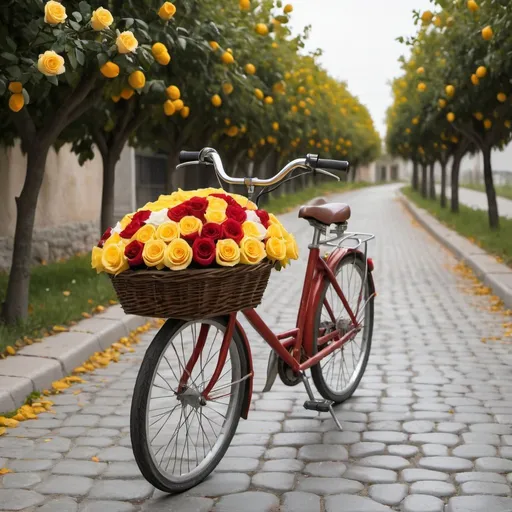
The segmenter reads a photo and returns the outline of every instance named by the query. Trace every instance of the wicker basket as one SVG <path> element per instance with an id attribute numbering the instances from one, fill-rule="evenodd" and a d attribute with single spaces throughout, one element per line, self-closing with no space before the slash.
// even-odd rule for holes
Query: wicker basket
<path id="1" fill-rule="evenodd" d="M 158 318 L 173 318 L 190 320 L 211 317 L 257 307 L 260 303 L 268 282 L 272 266 L 268 261 L 253 266 L 241 265 L 227 268 L 191 269 L 179 271 L 129 270 L 110 277 L 120 302 L 125 313 Z"/>

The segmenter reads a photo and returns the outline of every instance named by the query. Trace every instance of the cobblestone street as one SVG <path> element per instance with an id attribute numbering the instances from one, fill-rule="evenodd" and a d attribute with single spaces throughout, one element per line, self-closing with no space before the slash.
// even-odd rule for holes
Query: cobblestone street
<path id="1" fill-rule="evenodd" d="M 363 189 L 328 199 L 348 202 L 353 209 L 349 229 L 377 233 L 376 241 L 370 242 L 369 255 L 374 258 L 377 292 L 372 349 L 366 373 L 353 398 L 335 409 L 345 431 L 338 432 L 331 417 L 302 409 L 306 395 L 302 387 L 288 388 L 277 379 L 272 391 L 262 395 L 269 349 L 249 328 L 248 333 L 253 349 L 256 373 L 252 410 L 247 421 L 241 420 L 232 445 L 217 470 L 203 483 L 183 495 L 168 497 L 144 481 L 133 458 L 129 434 L 129 413 L 134 382 L 145 350 L 156 331 L 146 333 L 134 353 L 124 355 L 120 362 L 86 376 L 87 384 L 73 387 L 52 398 L 56 414 L 42 414 L 39 419 L 26 421 L 0 439 L 0 466 L 14 471 L 0 478 L 0 509 L 48 512 L 326 512 L 512 512 L 512 356 L 509 344 L 482 343 L 480 339 L 498 333 L 504 318 L 487 310 L 489 298 L 465 294 L 463 279 L 451 270 L 457 260 L 414 223 L 395 198 L 396 184 Z M 312 228 L 293 213 L 281 216 L 286 227 L 298 237 L 302 260 L 272 277 L 260 311 L 271 327 L 282 330 L 293 327 Z"/>

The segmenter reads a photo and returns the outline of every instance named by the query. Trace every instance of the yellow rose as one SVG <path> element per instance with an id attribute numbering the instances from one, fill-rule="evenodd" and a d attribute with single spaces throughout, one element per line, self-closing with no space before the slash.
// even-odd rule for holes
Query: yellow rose
<path id="1" fill-rule="evenodd" d="M 246 206 L 247 209 L 250 210 L 257 210 L 258 208 L 256 204 L 249 200 L 248 199 Z"/>
<path id="2" fill-rule="evenodd" d="M 273 237 L 280 238 L 284 238 L 284 235 L 283 230 L 281 226 L 277 224 L 270 224 L 267 230 L 267 232 L 266 237 L 269 238 Z"/>
<path id="3" fill-rule="evenodd" d="M 47 76 L 52 76 L 59 75 L 65 72 L 65 64 L 64 58 L 57 54 L 56 52 L 48 50 L 39 55 L 38 62 L 37 66 L 39 71 L 43 74 Z"/>
<path id="4" fill-rule="evenodd" d="M 130 224 L 132 219 L 132 215 L 126 215 L 122 218 L 124 219 L 121 219 L 120 224 L 121 229 L 123 230 Z"/>
<path id="5" fill-rule="evenodd" d="M 263 225 L 252 221 L 245 221 L 242 225 L 242 229 L 245 236 L 248 237 L 255 238 L 260 241 L 264 239 L 266 235 L 266 230 Z"/>
<path id="6" fill-rule="evenodd" d="M 170 242 L 165 251 L 164 258 L 164 265 L 172 270 L 181 270 L 187 268 L 191 263 L 193 254 L 190 246 L 184 239 L 176 238 Z"/>
<path id="7" fill-rule="evenodd" d="M 185 237 L 196 233 L 200 234 L 202 229 L 202 224 L 201 220 L 196 217 L 192 216 L 185 216 L 180 220 L 179 224 L 180 232 L 181 236 Z"/>
<path id="8" fill-rule="evenodd" d="M 225 212 L 227 208 L 228 204 L 227 203 L 224 199 L 212 196 L 208 196 L 207 198 L 208 202 L 208 209 L 212 210 L 223 211 Z"/>
<path id="9" fill-rule="evenodd" d="M 143 251 L 143 259 L 145 264 L 149 267 L 155 267 L 159 270 L 164 269 L 164 257 L 165 251 L 167 247 L 166 243 L 162 240 L 149 240 L 145 245 Z"/>
<path id="10" fill-rule="evenodd" d="M 153 225 L 149 224 L 146 224 L 137 231 L 134 238 L 139 241 L 143 243 L 146 243 L 155 238 L 156 229 Z"/>
<path id="11" fill-rule="evenodd" d="M 253 265 L 258 263 L 266 257 L 266 253 L 264 243 L 260 241 L 255 238 L 245 236 L 240 243 L 240 263 L 245 264 Z"/>
<path id="12" fill-rule="evenodd" d="M 176 13 L 176 9 L 175 5 L 170 2 L 165 2 L 160 8 L 157 14 L 161 17 L 160 18 L 166 21 L 170 20 L 174 15 Z"/>
<path id="13" fill-rule="evenodd" d="M 237 194 L 230 194 L 241 207 L 246 207 L 249 199 L 244 196 Z"/>
<path id="14" fill-rule="evenodd" d="M 156 238 L 168 243 L 174 239 L 179 237 L 180 233 L 179 227 L 178 223 L 173 221 L 165 222 L 158 227 L 156 233 Z"/>
<path id="15" fill-rule="evenodd" d="M 234 240 L 230 239 L 226 239 L 224 240 L 219 240 L 216 245 L 216 261 L 219 265 L 224 266 L 234 266 L 240 262 L 241 254 L 240 249 L 238 245 Z"/>
<path id="16" fill-rule="evenodd" d="M 113 22 L 113 17 L 109 10 L 102 8 L 104 7 L 100 7 L 94 11 L 93 11 L 91 19 L 91 25 L 94 31 L 100 31 L 104 29 L 109 27 Z"/>
<path id="17" fill-rule="evenodd" d="M 91 267 L 96 270 L 98 274 L 105 271 L 105 269 L 102 263 L 102 259 L 103 249 L 98 247 L 94 247 L 92 251 L 91 263 Z"/>
<path id="18" fill-rule="evenodd" d="M 272 237 L 267 240 L 266 245 L 266 249 L 269 259 L 283 261 L 286 257 L 286 244 L 283 238 Z"/>
<path id="19" fill-rule="evenodd" d="M 276 224 L 282 227 L 282 224 L 277 218 L 274 214 L 270 213 L 269 214 L 269 223 L 272 224 Z"/>
<path id="20" fill-rule="evenodd" d="M 146 80 L 145 76 L 143 72 L 139 70 L 136 70 L 129 75 L 128 81 L 130 86 L 135 89 L 141 89 L 145 86 Z"/>
<path id="21" fill-rule="evenodd" d="M 294 236 L 290 234 L 286 234 L 288 235 L 285 237 L 286 251 L 286 258 L 296 260 L 300 257 L 299 256 L 298 246 Z"/>
<path id="22" fill-rule="evenodd" d="M 45 11 L 44 22 L 52 25 L 56 25 L 65 22 L 67 16 L 65 7 L 60 3 L 56 1 L 50 0 L 45 4 L 44 13 Z"/>
<path id="23" fill-rule="evenodd" d="M 207 222 L 211 222 L 220 224 L 225 221 L 227 217 L 225 211 L 219 210 L 213 210 L 209 208 L 208 208 L 205 215 L 205 218 Z"/>
<path id="24" fill-rule="evenodd" d="M 131 31 L 124 31 L 117 37 L 116 42 L 117 47 L 120 54 L 126 54 L 135 51 L 138 46 L 138 42 L 137 40 Z"/>
<path id="25" fill-rule="evenodd" d="M 104 246 L 105 247 L 108 245 L 113 244 L 117 244 L 121 242 L 122 240 L 119 234 L 120 233 L 114 233 L 105 241 Z"/>
<path id="26" fill-rule="evenodd" d="M 123 271 L 127 270 L 130 267 L 124 254 L 125 246 L 122 242 L 117 244 L 113 244 L 105 245 L 103 249 L 102 255 L 101 262 L 106 272 L 112 274 L 116 275 Z"/>

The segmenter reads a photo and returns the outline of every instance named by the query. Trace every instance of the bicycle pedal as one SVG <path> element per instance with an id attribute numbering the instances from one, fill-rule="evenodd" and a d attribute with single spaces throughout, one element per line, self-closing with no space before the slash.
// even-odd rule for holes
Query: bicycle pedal
<path id="1" fill-rule="evenodd" d="M 334 402 L 327 400 L 317 399 L 319 400 L 308 400 L 304 402 L 304 409 L 309 410 L 320 412 L 329 412 Z"/>

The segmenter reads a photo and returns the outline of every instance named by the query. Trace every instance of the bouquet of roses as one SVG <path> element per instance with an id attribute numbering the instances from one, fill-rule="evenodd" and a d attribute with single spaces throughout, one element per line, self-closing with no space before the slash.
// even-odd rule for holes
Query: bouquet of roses
<path id="1" fill-rule="evenodd" d="M 192 265 L 197 268 L 219 266 L 230 267 L 240 264 L 255 265 L 266 259 L 276 264 L 276 268 L 286 267 L 291 259 L 298 259 L 298 248 L 294 237 L 288 232 L 274 215 L 258 209 L 256 205 L 245 197 L 237 194 L 230 194 L 221 189 L 208 188 L 191 191 L 178 190 L 170 195 L 163 195 L 155 202 L 149 203 L 134 213 L 126 215 L 115 227 L 108 229 L 92 252 L 92 267 L 98 271 L 115 275 L 129 269 L 183 270 Z"/>

